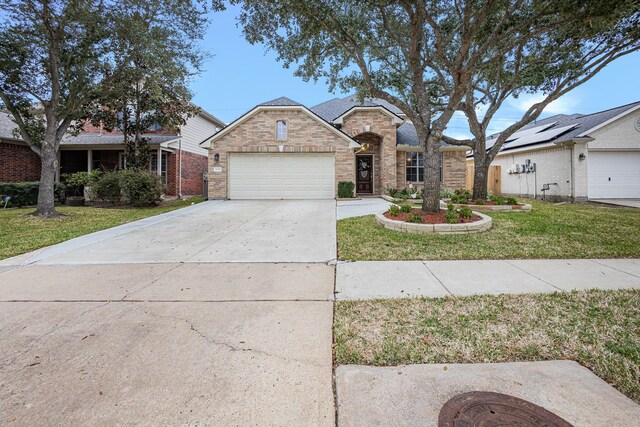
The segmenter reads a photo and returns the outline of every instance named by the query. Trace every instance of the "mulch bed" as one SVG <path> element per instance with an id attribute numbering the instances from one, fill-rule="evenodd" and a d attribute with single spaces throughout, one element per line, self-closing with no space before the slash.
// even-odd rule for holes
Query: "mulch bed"
<path id="1" fill-rule="evenodd" d="M 418 214 L 422 219 L 422 223 L 427 224 L 447 224 L 446 217 L 446 211 L 442 209 L 439 213 L 423 214 L 420 209 L 412 209 L 412 212 L 408 213 L 399 212 L 397 216 L 391 216 L 388 211 L 384 213 L 385 217 L 392 220 L 407 222 L 409 217 L 414 214 Z M 467 219 L 460 217 L 458 223 L 471 223 L 476 222 L 481 220 L 482 218 L 474 214 L 470 219 Z"/>
<path id="2" fill-rule="evenodd" d="M 499 205 L 495 202 L 490 200 L 482 201 L 485 203 L 479 204 L 475 202 L 477 201 L 473 200 L 468 200 L 468 201 L 464 203 L 460 203 L 461 205 L 478 206 L 494 206 Z M 523 207 L 519 204 L 515 205 L 504 204 L 500 206 L 511 206 L 513 210 L 514 209 L 520 209 Z M 453 203 L 451 202 L 446 202 L 449 203 Z"/>

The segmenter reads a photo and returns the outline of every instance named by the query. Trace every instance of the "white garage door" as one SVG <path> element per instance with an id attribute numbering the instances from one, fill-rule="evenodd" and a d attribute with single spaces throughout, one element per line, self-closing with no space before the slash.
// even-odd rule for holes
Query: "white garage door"
<path id="1" fill-rule="evenodd" d="M 640 198 L 640 152 L 595 152 L 591 151 L 588 157 L 588 195 L 590 199 L 609 198 Z"/>
<path id="2" fill-rule="evenodd" d="M 307 154 L 299 153 L 294 154 L 232 153 L 229 158 L 229 199 L 335 199 L 335 155 L 330 153 Z"/>

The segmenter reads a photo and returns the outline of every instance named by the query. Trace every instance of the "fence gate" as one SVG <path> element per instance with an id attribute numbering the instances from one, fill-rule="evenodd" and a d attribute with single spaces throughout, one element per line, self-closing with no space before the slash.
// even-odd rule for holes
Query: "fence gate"
<path id="1" fill-rule="evenodd" d="M 488 177 L 488 191 L 492 194 L 497 195 L 501 195 L 501 166 L 499 165 L 489 166 Z M 474 171 L 474 165 L 468 163 L 467 167 L 466 188 L 471 191 L 473 189 Z"/>

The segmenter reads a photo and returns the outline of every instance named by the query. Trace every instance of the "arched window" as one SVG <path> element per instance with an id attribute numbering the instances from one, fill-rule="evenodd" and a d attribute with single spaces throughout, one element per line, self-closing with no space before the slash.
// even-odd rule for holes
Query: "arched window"
<path id="1" fill-rule="evenodd" d="M 278 120 L 276 123 L 276 140 L 281 141 L 287 140 L 287 122 L 283 120 Z"/>

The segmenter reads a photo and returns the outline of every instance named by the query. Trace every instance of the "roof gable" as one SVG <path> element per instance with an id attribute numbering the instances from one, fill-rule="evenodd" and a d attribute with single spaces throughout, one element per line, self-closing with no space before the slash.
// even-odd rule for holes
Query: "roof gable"
<path id="1" fill-rule="evenodd" d="M 360 144 L 349 136 L 326 121 L 312 111 L 300 104 L 290 105 L 283 105 L 271 104 L 276 101 L 280 103 L 282 99 L 289 99 L 287 98 L 277 98 L 277 99 L 258 105 L 243 115 L 227 126 L 201 142 L 200 145 L 204 148 L 211 148 L 213 143 L 239 126 L 244 122 L 259 112 L 273 110 L 296 110 L 301 111 L 316 121 L 322 126 L 328 129 L 349 143 L 349 148 L 361 148 Z"/>

